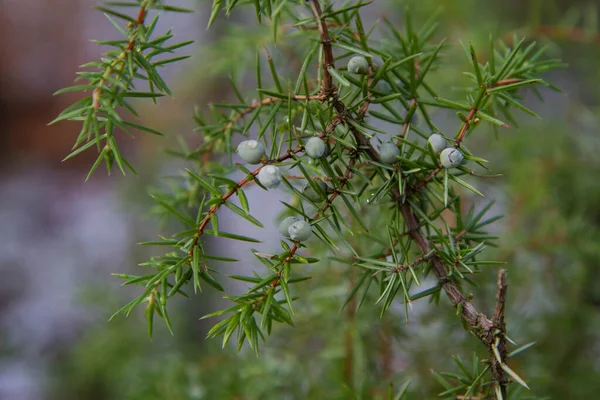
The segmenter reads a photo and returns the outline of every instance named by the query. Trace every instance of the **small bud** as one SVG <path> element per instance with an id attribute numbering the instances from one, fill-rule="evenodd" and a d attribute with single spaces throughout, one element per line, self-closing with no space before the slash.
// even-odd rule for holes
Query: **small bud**
<path id="1" fill-rule="evenodd" d="M 430 136 L 428 140 L 428 143 L 436 154 L 443 150 L 446 146 L 447 144 L 446 140 L 441 134 L 435 133 Z"/>
<path id="2" fill-rule="evenodd" d="M 281 174 L 279 169 L 277 166 L 269 165 L 265 165 L 259 172 L 257 176 L 258 179 L 261 184 L 268 189 L 275 188 L 280 185 L 281 179 Z"/>
<path id="3" fill-rule="evenodd" d="M 298 221 L 289 226 L 288 231 L 289 235 L 292 240 L 297 241 L 305 241 L 310 237 L 311 233 L 311 228 L 309 223 L 305 221 Z"/>
<path id="4" fill-rule="evenodd" d="M 289 232 L 289 227 L 296 222 L 300 220 L 296 217 L 292 216 L 286 218 L 280 223 L 279 228 L 279 233 L 283 236 L 287 238 L 289 238 L 290 237 Z"/>
<path id="5" fill-rule="evenodd" d="M 393 142 L 389 141 L 381 144 L 379 150 L 381 162 L 387 164 L 392 164 L 398 161 L 397 158 L 401 153 L 397 146 Z"/>
<path id="6" fill-rule="evenodd" d="M 250 164 L 259 164 L 262 158 L 266 153 L 265 148 L 263 144 L 255 140 L 248 140 L 241 142 L 238 146 L 237 151 L 242 159 L 246 162 Z"/>
<path id="7" fill-rule="evenodd" d="M 305 144 L 305 148 L 306 152 L 310 157 L 318 159 L 326 155 L 327 150 L 325 142 L 321 139 L 317 137 L 311 137 Z"/>
<path id="8" fill-rule="evenodd" d="M 459 166 L 462 162 L 464 158 L 461 152 L 455 148 L 451 147 L 443 150 L 440 155 L 440 160 L 442 165 L 446 168 L 451 168 Z"/>
<path id="9" fill-rule="evenodd" d="M 110 175 L 115 158 L 115 155 L 112 149 L 109 144 L 106 144 L 102 152 L 104 155 L 104 159 L 106 163 L 108 173 Z"/>
<path id="10" fill-rule="evenodd" d="M 325 182 L 321 181 L 316 181 L 317 185 L 318 185 L 320 190 L 318 191 L 313 188 L 309 182 L 303 187 L 302 191 L 303 195 L 307 197 L 310 200 L 314 202 L 319 202 L 324 200 L 327 193 L 327 186 Z"/>
<path id="11" fill-rule="evenodd" d="M 348 65 L 348 71 L 355 74 L 360 74 L 365 75 L 368 73 L 368 69 L 369 65 L 367 61 L 364 57 L 360 56 L 354 56 L 349 60 Z"/>

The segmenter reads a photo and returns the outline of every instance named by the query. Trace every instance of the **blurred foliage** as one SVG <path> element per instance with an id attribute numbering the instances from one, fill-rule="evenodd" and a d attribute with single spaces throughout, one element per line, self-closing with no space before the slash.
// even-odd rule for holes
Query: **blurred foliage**
<path id="1" fill-rule="evenodd" d="M 592 2 L 533 1 L 525 3 L 511 0 L 501 7 L 494 2 L 460 1 L 432 1 L 412 2 L 416 17 L 422 20 L 443 4 L 445 10 L 438 14 L 443 33 L 460 40 L 467 36 L 484 48 L 491 30 L 496 35 L 516 32 L 550 45 L 552 51 L 571 64 L 571 69 L 552 74 L 567 95 L 549 97 L 547 108 L 535 103 L 531 107 L 545 118 L 542 123 L 523 119 L 518 130 L 500 133 L 495 141 L 493 131 L 480 130 L 469 143 L 471 151 L 491 161 L 495 172 L 503 172 L 504 178 L 479 181 L 493 189 L 494 207 L 507 217 L 495 224 L 499 247 L 490 251 L 490 256 L 508 262 L 509 278 L 507 319 L 511 338 L 521 345 L 535 340 L 537 344 L 517 358 L 516 368 L 537 396 L 560 399 L 593 399 L 600 390 L 600 251 L 600 213 L 596 204 L 600 198 L 600 141 L 598 134 L 600 96 L 595 85 L 600 79 L 600 46 L 594 16 L 599 12 Z M 340 311 L 348 292 L 347 269 L 335 262 L 322 262 L 311 270 L 312 281 L 295 288 L 303 301 L 294 305 L 294 328 L 277 326 L 258 357 L 246 348 L 239 355 L 233 345 L 221 350 L 219 341 L 205 341 L 195 322 L 188 327 L 178 327 L 175 338 L 161 328 L 150 344 L 133 320 L 116 320 L 108 324 L 101 323 L 85 333 L 57 365 L 51 398 L 126 399 L 384 399 L 407 388 L 405 399 L 435 398 L 446 389 L 432 377 L 431 369 L 464 374 L 448 353 L 459 355 L 471 367 L 473 355 L 488 357 L 481 345 L 467 336 L 444 301 L 441 308 L 427 306 L 425 302 L 417 303 L 406 326 L 399 309 L 380 318 L 380 308 L 367 300 L 355 314 L 352 307 Z M 478 309 L 488 311 L 493 308 L 495 271 L 483 271 L 477 282 L 489 282 L 472 290 Z M 456 67 L 434 72 L 436 81 L 452 83 L 455 78 L 446 71 L 464 68 L 464 58 L 443 60 L 447 66 L 452 62 Z M 239 41 L 230 45 L 219 43 L 205 53 L 216 58 L 220 45 L 236 55 L 235 46 L 249 44 Z M 191 305 L 174 308 L 170 319 L 189 319 Z M 214 73 L 228 71 L 228 63 L 240 62 L 235 58 L 219 57 Z M 399 7 L 385 4 L 387 18 L 401 21 Z M 466 196 L 465 206 L 472 202 L 481 207 L 477 198 Z M 250 35 L 242 35 L 254 45 L 259 40 Z M 230 33 L 240 35 L 240 27 L 232 27 Z"/>

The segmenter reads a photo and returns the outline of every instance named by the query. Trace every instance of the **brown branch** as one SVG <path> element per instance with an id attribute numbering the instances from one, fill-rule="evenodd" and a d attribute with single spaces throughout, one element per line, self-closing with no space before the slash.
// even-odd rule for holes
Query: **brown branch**
<path id="1" fill-rule="evenodd" d="M 403 271 L 404 271 L 413 267 L 424 261 L 428 260 L 431 257 L 425 256 L 420 256 L 407 263 L 397 265 L 397 266 L 391 269 L 391 272 L 396 273 Z"/>
<path id="2" fill-rule="evenodd" d="M 499 269 L 498 275 L 496 301 L 494 313 L 492 320 L 497 330 L 492 336 L 498 340 L 494 340 L 494 344 L 497 348 L 501 360 L 497 360 L 493 350 L 490 355 L 490 363 L 493 379 L 499 385 L 503 398 L 506 399 L 507 389 L 507 385 L 509 381 L 507 374 L 501 366 L 501 363 L 506 361 L 507 355 L 507 346 L 505 332 L 506 331 L 504 315 L 507 291 L 507 271 L 503 269 Z"/>
<path id="3" fill-rule="evenodd" d="M 335 88 L 332 77 L 328 70 L 329 67 L 335 68 L 333 53 L 331 44 L 332 40 L 329 36 L 328 25 L 322 21 L 322 11 L 318 0 L 309 0 L 310 7 L 315 18 L 320 35 L 323 48 L 323 78 L 321 84 L 321 94 L 327 98 L 335 91 Z"/>
<path id="4" fill-rule="evenodd" d="M 434 252 L 430 257 L 433 270 L 438 279 L 440 285 L 452 303 L 456 307 L 472 332 L 477 335 L 493 356 L 497 330 L 504 332 L 504 326 L 500 325 L 500 320 L 491 320 L 485 315 L 479 312 L 467 298 L 449 275 L 440 256 Z M 324 78 L 321 88 L 321 94 L 329 96 L 333 88 L 331 81 L 331 76 L 326 70 L 328 66 L 333 66 L 333 56 L 330 39 L 326 25 L 322 23 L 320 6 L 317 0 L 309 0 L 314 15 L 317 22 L 323 46 L 324 64 Z M 420 249 L 423 254 L 429 254 L 433 248 L 430 242 L 421 232 L 421 223 L 411 208 L 407 203 L 401 203 L 400 209 L 406 224 L 408 233 Z M 351 124 L 349 124 L 351 130 L 360 150 L 364 152 L 373 160 L 379 160 L 379 155 L 371 145 L 369 140 Z M 470 111 L 457 136 L 456 147 L 462 142 L 470 124 L 477 114 L 479 105 L 487 93 L 483 91 L 480 95 L 475 105 Z M 333 101 L 334 108 L 342 120 L 354 120 L 353 116 L 348 112 L 343 103 L 334 96 Z M 392 197 L 400 203 L 401 197 L 397 189 L 392 189 Z M 428 178 L 429 182 L 442 168 L 437 168 Z M 497 82 L 496 85 L 514 83 L 508 79 Z M 504 377 L 497 374 L 493 378 L 498 379 Z M 332 201 L 337 192 L 330 197 L 333 197 L 327 201 Z M 502 323 L 503 325 L 503 311 L 497 315 L 502 315 Z M 498 380 L 499 385 L 503 385 L 503 381 Z"/>
<path id="5" fill-rule="evenodd" d="M 335 68 L 332 48 L 331 44 L 332 40 L 329 35 L 327 24 L 323 24 L 321 19 L 322 13 L 318 0 L 309 0 L 312 12 L 317 22 L 321 39 L 323 46 L 323 81 L 321 85 L 321 95 L 325 98 L 330 98 L 334 94 L 336 88 L 333 84 L 331 75 L 326 68 L 331 67 Z M 368 139 L 363 135 L 350 123 L 349 128 L 358 144 L 358 149 L 367 153 L 372 160 L 379 161 L 379 154 L 371 145 Z M 345 121 L 348 120 L 357 121 L 347 110 L 342 102 L 335 96 L 333 96 L 333 105 L 340 118 Z M 365 114 L 367 109 L 362 110 Z"/>
<path id="6" fill-rule="evenodd" d="M 440 285 L 446 293 L 453 305 L 459 308 L 460 313 L 471 329 L 476 333 L 482 331 L 489 331 L 494 325 L 492 321 L 484 315 L 478 312 L 472 304 L 466 298 L 451 277 L 449 277 L 443 262 L 439 255 L 435 254 L 431 257 L 433 270 L 438 279 Z M 424 254 L 428 254 L 432 250 L 432 246 L 426 237 L 421 233 L 419 220 L 408 204 L 404 203 L 400 208 L 401 212 L 406 223 L 409 234 Z"/>
<path id="7" fill-rule="evenodd" d="M 468 115 L 467 115 L 466 119 L 461 127 L 458 135 L 456 139 L 456 143 L 455 145 L 456 147 L 460 146 L 471 123 L 475 117 L 479 109 L 475 107 L 470 110 Z"/>
<path id="8" fill-rule="evenodd" d="M 498 278 L 498 289 L 496 299 L 496 307 L 491 321 L 485 314 L 479 312 L 467 298 L 448 274 L 442 260 L 439 255 L 435 254 L 432 257 L 432 269 L 438 279 L 440 285 L 452 303 L 456 307 L 467 324 L 470 331 L 474 333 L 487 348 L 490 355 L 490 361 L 493 381 L 499 385 L 504 399 L 506 398 L 506 386 L 509 380 L 502 366 L 506 359 L 507 350 L 506 345 L 504 314 L 507 287 L 505 270 L 500 270 Z M 415 241 L 422 252 L 426 253 L 432 248 L 431 244 L 425 236 L 420 232 L 420 222 L 408 204 L 401 204 L 401 212 L 405 220 L 411 238 Z M 496 349 L 500 355 L 500 361 L 496 357 Z"/>
<path id="9" fill-rule="evenodd" d="M 100 101 L 103 90 L 103 87 L 107 79 L 112 75 L 114 71 L 121 72 L 124 66 L 125 66 L 128 54 L 133 50 L 137 41 L 137 31 L 140 26 L 144 25 L 148 9 L 148 1 L 142 1 L 135 21 L 129 23 L 128 28 L 132 32 L 129 38 L 128 44 L 118 57 L 107 67 L 102 77 L 93 91 L 92 98 L 92 106 L 95 111 L 100 108 Z"/>

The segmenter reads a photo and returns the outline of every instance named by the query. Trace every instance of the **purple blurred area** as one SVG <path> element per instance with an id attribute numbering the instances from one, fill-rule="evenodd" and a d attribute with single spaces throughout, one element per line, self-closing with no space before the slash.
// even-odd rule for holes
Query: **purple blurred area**
<path id="1" fill-rule="evenodd" d="M 92 150 L 64 163 L 60 162 L 70 151 L 79 128 L 75 122 L 47 126 L 62 110 L 81 97 L 81 93 L 51 96 L 57 89 L 72 85 L 79 65 L 98 59 L 105 50 L 88 39 L 116 39 L 119 35 L 109 21 L 93 8 L 97 1 L 83 0 L 5 0 L 0 3 L 0 298 L 0 399 L 43 399 L 45 373 L 52 359 L 58 357 L 100 315 L 105 322 L 105 315 L 81 305 L 81 290 L 92 283 L 98 288 L 106 288 L 107 293 L 119 287 L 119 282 L 110 273 L 129 269 L 140 261 L 131 259 L 131 237 L 139 237 L 139 221 L 145 211 L 131 205 L 123 206 L 121 182 L 125 179 L 141 180 L 134 176 L 106 178 L 102 169 L 84 184 L 86 174 L 97 155 Z M 156 30 L 163 32 L 177 24 L 177 41 L 202 38 L 204 27 L 197 14 L 163 14 Z M 165 105 L 164 112 L 154 116 L 163 128 L 180 114 L 166 111 L 175 108 L 190 116 L 193 105 L 185 99 Z M 134 160 L 140 160 L 149 147 L 144 142 L 158 139 L 141 136 L 136 138 L 135 155 L 131 143 L 125 149 Z M 175 6 L 197 8 L 197 3 L 190 1 L 170 1 Z M 165 77 L 171 79 L 177 72 L 176 68 L 165 70 Z"/>

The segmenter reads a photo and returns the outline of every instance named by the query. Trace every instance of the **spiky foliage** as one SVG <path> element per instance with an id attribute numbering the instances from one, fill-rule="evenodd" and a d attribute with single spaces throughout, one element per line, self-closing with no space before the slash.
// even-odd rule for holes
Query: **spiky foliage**
<path id="1" fill-rule="evenodd" d="M 119 274 L 126 284 L 142 286 L 143 293 L 115 313 L 127 315 L 144 302 L 150 335 L 155 315 L 162 317 L 171 331 L 167 302 L 190 284 L 196 293 L 207 285 L 224 292 L 213 265 L 215 261 L 237 262 L 231 258 L 212 255 L 205 239 L 212 236 L 259 244 L 258 240 L 241 232 L 226 232 L 219 228 L 219 213 L 224 207 L 260 228 L 264 225 L 252 215 L 246 189 L 254 183 L 266 190 L 284 190 L 291 198 L 281 205 L 281 215 L 298 217 L 310 223 L 314 238 L 305 242 L 282 238 L 279 253 L 270 255 L 256 248 L 251 253 L 265 268 L 248 275 L 229 277 L 249 284 L 245 294 L 224 296 L 232 305 L 202 317 L 221 317 L 207 335 L 221 338 L 224 347 L 234 336 L 239 350 L 247 342 L 256 352 L 276 323 L 294 325 L 295 288 L 311 277 L 303 264 L 327 263 L 346 266 L 351 287 L 344 306 L 355 308 L 369 301 L 379 305 L 382 315 L 401 303 L 407 324 L 412 303 L 426 297 L 437 303 L 447 297 L 466 327 L 489 351 L 489 359 L 468 368 L 457 358 L 462 375 L 438 375 L 447 396 L 508 398 L 512 382 L 528 387 L 507 362 L 523 348 L 511 352 L 504 319 L 507 284 L 506 270 L 498 270 L 496 307 L 489 316 L 474 307 L 467 287 L 475 283 L 477 273 L 502 262 L 486 257 L 485 249 L 496 240 L 486 228 L 500 217 L 487 215 L 492 203 L 480 209 L 464 207 L 464 193 L 482 194 L 471 182 L 474 177 L 488 177 L 485 160 L 469 151 L 467 141 L 484 124 L 498 130 L 511 128 L 514 111 L 537 115 L 522 103 L 521 91 L 553 86 L 542 79 L 540 74 L 560 65 L 559 61 L 543 59 L 543 49 L 515 38 L 510 45 L 490 38 L 488 48 L 478 50 L 471 44 L 461 46 L 472 67 L 468 72 L 455 71 L 456 79 L 467 76 L 460 94 L 451 99 L 440 96 L 431 75 L 443 65 L 442 53 L 456 50 L 437 38 L 434 19 L 417 27 L 407 10 L 401 29 L 387 19 L 379 26 L 365 27 L 360 13 L 371 3 L 290 0 L 214 1 L 209 26 L 223 13 L 254 10 L 259 23 L 272 27 L 272 41 L 297 61 L 297 67 L 277 63 L 266 48 L 255 52 L 256 92 L 247 97 L 232 79 L 236 103 L 211 104 L 209 115 L 198 110 L 194 116 L 203 143 L 193 149 L 186 145 L 177 154 L 191 164 L 172 184 L 173 191 L 152 195 L 165 213 L 182 223 L 183 229 L 148 245 L 167 247 L 166 254 L 142 264 L 149 272 L 139 276 Z M 112 19 L 125 19 L 124 40 L 104 43 L 114 47 L 102 62 L 87 64 L 99 70 L 82 74 L 90 83 L 65 90 L 92 90 L 92 95 L 69 108 L 56 119 L 84 121 L 72 156 L 95 145 L 101 153 L 91 171 L 105 158 L 109 169 L 114 159 L 122 170 L 130 164 L 119 153 L 113 132 L 131 127 L 155 133 L 152 129 L 127 121 L 116 112 L 119 108 L 135 114 L 128 97 L 158 97 L 171 92 L 156 68 L 183 57 L 153 62 L 153 57 L 187 44 L 166 45 L 171 33 L 152 40 L 156 19 L 146 24 L 146 15 L 153 9 L 180 11 L 155 0 L 132 3 L 109 3 L 101 8 Z M 236 142 L 248 138 L 262 142 L 267 150 L 261 164 L 253 169 L 234 161 Z M 463 153 L 465 162 L 446 169 L 426 139 L 433 133 L 442 134 L 450 147 Z M 444 109 L 456 112 L 456 131 L 443 131 L 433 122 L 433 112 Z M 264 187 L 257 178 L 266 166 L 276 166 L 283 171 L 278 189 Z M 317 137 L 329 147 L 325 157 L 313 159 L 304 153 L 306 140 Z M 347 69 L 348 60 L 358 55 L 369 61 L 367 74 L 354 74 Z M 381 161 L 377 143 L 394 142 L 400 155 Z M 135 5 L 139 7 L 137 20 L 115 10 Z M 136 77 L 149 82 L 149 92 L 135 91 Z M 245 176 L 237 182 L 230 176 L 239 170 Z M 301 189 L 309 184 L 314 196 Z"/>

